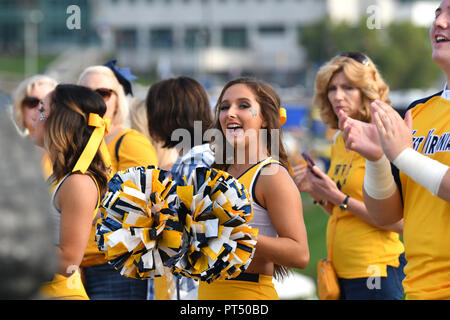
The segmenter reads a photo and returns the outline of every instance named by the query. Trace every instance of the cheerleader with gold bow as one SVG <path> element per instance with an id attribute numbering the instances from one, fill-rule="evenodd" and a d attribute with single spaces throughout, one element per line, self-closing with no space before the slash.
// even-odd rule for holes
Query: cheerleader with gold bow
<path id="1" fill-rule="evenodd" d="M 309 252 L 305 226 L 303 222 L 301 197 L 288 171 L 290 167 L 281 140 L 280 129 L 286 118 L 285 108 L 280 108 L 280 98 L 271 86 L 263 82 L 249 78 L 239 78 L 226 84 L 219 97 L 216 107 L 216 121 L 215 128 L 219 130 L 223 143 L 218 138 L 214 142 L 216 160 L 213 167 L 226 171 L 238 180 L 249 192 L 253 209 L 253 218 L 248 225 L 259 230 L 254 256 L 246 272 L 231 280 L 217 280 L 211 283 L 201 282 L 199 288 L 199 299 L 253 299 L 258 300 L 279 299 L 271 277 L 283 277 L 287 272 L 287 268 L 305 268 L 309 261 Z"/>
<path id="2" fill-rule="evenodd" d="M 148 138 L 136 130 L 129 128 L 128 121 L 129 109 L 127 96 L 132 94 L 132 81 L 136 78 L 128 68 L 119 68 L 114 65 L 118 62 L 114 59 L 104 65 L 87 67 L 80 75 L 78 83 L 93 90 L 99 94 L 105 102 L 107 109 L 105 116 L 111 119 L 111 129 L 105 136 L 105 140 L 111 159 L 111 175 L 131 167 L 152 165 L 158 166 L 156 150 Z M 91 233 L 87 248 L 81 265 L 85 279 L 86 291 L 91 299 L 122 299 L 145 300 L 148 295 L 147 290 L 153 291 L 152 283 L 148 286 L 147 281 L 143 281 L 122 277 L 108 264 L 104 256 L 98 249 L 95 240 L 95 223 L 91 229 Z"/>
<path id="3" fill-rule="evenodd" d="M 105 192 L 109 176 L 107 170 L 110 160 L 103 138 L 109 127 L 109 121 L 102 119 L 107 107 L 101 97 L 89 89 L 84 87 L 72 85 L 58 85 L 55 90 L 49 93 L 40 104 L 34 122 L 34 130 L 31 136 L 35 143 L 45 149 L 53 166 L 53 172 L 49 179 L 53 185 L 52 205 L 55 230 L 54 234 L 57 251 L 59 258 L 59 268 L 52 281 L 45 283 L 41 289 L 42 297 L 53 299 L 89 299 L 84 289 L 78 269 L 83 257 L 88 241 L 92 222 L 97 212 L 101 197 Z"/>

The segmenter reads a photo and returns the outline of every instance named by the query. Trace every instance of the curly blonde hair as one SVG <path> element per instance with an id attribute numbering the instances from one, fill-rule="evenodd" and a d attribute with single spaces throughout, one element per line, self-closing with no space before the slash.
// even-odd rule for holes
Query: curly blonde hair
<path id="1" fill-rule="evenodd" d="M 336 56 L 320 68 L 316 76 L 315 89 L 313 99 L 313 106 L 319 109 L 322 122 L 334 129 L 338 129 L 338 119 L 328 98 L 328 89 L 329 83 L 334 75 L 342 71 L 345 76 L 354 87 L 359 89 L 362 95 L 362 105 L 359 111 L 359 120 L 366 122 L 371 122 L 370 103 L 376 100 L 380 100 L 390 105 L 392 104 L 388 97 L 389 88 L 383 79 L 377 68 L 371 59 L 366 56 L 368 60 L 367 65 L 357 61 L 352 58 L 343 56 Z"/>

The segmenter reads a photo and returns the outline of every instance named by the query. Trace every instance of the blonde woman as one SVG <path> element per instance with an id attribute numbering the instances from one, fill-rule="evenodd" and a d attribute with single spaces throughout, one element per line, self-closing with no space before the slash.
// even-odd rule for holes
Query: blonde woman
<path id="1" fill-rule="evenodd" d="M 78 84 L 88 87 L 101 95 L 107 107 L 105 117 L 111 119 L 111 127 L 105 139 L 111 160 L 111 175 L 121 170 L 136 166 L 158 165 L 157 157 L 155 149 L 148 139 L 142 134 L 135 130 L 128 127 L 129 106 L 126 94 L 132 94 L 131 83 L 132 76 L 127 69 L 120 69 L 115 66 L 115 59 L 103 66 L 91 66 L 84 70 L 79 78 Z M 98 250 L 95 240 L 95 220 L 89 242 L 82 265 L 86 283 L 86 291 L 91 299 L 126 299 L 143 300 L 147 299 L 147 281 L 132 279 L 124 277 L 105 261 L 103 253 Z"/>
<path id="2" fill-rule="evenodd" d="M 38 106 L 40 101 L 44 99 L 45 96 L 57 86 L 57 81 L 45 75 L 36 75 L 22 81 L 13 94 L 13 120 L 19 132 L 23 136 L 28 136 L 33 129 L 32 125 L 34 116 L 36 111 L 35 110 Z"/>
<path id="3" fill-rule="evenodd" d="M 58 85 L 57 81 L 50 77 L 45 75 L 36 75 L 22 81 L 17 88 L 13 95 L 13 107 L 12 111 L 13 121 L 17 129 L 22 136 L 28 138 L 32 130 L 33 132 L 33 118 L 40 101 Z M 43 170 L 44 177 L 47 178 L 50 176 L 52 171 L 50 162 L 47 156 L 44 155 L 43 149 L 40 149 L 42 159 L 41 163 Z"/>
<path id="4" fill-rule="evenodd" d="M 327 249 L 332 251 L 332 263 L 337 273 L 341 292 L 341 299 L 403 299 L 403 292 L 401 282 L 404 277 L 403 268 L 405 262 L 403 253 L 404 247 L 398 236 L 403 232 L 403 221 L 394 224 L 380 227 L 369 214 L 363 200 L 362 188 L 365 170 L 365 159 L 355 152 L 347 150 L 343 139 L 342 132 L 338 131 L 334 138 L 331 153 L 331 163 L 327 175 L 316 166 L 298 166 L 294 168 L 295 180 L 300 191 L 309 193 L 330 217 L 327 230 Z M 370 103 L 377 99 L 390 103 L 388 96 L 389 89 L 382 78 L 373 62 L 364 54 L 356 52 L 345 52 L 332 59 L 319 69 L 317 74 L 313 102 L 314 106 L 319 109 L 322 121 L 331 128 L 338 129 L 338 113 L 343 112 L 350 117 L 365 122 L 371 122 Z"/>

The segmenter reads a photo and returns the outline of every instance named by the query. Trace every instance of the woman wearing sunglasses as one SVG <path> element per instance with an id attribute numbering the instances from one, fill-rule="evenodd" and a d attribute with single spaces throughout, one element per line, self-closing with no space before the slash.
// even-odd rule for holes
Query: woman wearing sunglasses
<path id="1" fill-rule="evenodd" d="M 57 81 L 50 77 L 45 75 L 36 75 L 22 81 L 17 88 L 13 95 L 13 107 L 12 111 L 13 121 L 20 134 L 24 137 L 29 137 L 31 131 L 33 131 L 33 119 L 40 101 L 58 85 Z M 47 156 L 43 155 L 45 151 L 41 150 L 42 159 L 41 163 L 43 170 L 44 177 L 47 178 L 50 176 L 52 171 L 50 162 Z"/>
<path id="2" fill-rule="evenodd" d="M 111 119 L 111 127 L 105 139 L 111 160 L 111 174 L 115 174 L 117 171 L 136 166 L 158 165 L 155 148 L 145 136 L 137 131 L 129 128 L 128 121 L 129 109 L 126 94 L 132 94 L 130 78 L 124 74 L 123 70 L 114 66 L 115 60 L 103 66 L 91 66 L 84 70 L 80 76 L 78 84 L 88 87 L 98 93 L 106 103 L 107 110 L 104 116 Z M 94 221 L 88 246 L 82 264 L 86 285 L 86 291 L 91 299 L 124 299 L 145 300 L 147 296 L 147 281 L 143 281 L 124 277 L 111 266 L 107 262 L 104 258 L 104 254 L 99 251 L 95 239 L 95 223 Z"/>
<path id="3" fill-rule="evenodd" d="M 32 123 L 33 123 L 32 119 L 35 113 L 35 109 L 43 98 L 56 87 L 57 81 L 45 75 L 36 75 L 22 81 L 17 88 L 13 95 L 13 117 L 16 127 L 23 136 L 28 136 L 29 132 L 33 130 Z"/>
<path id="4" fill-rule="evenodd" d="M 362 189 L 365 170 L 365 159 L 356 152 L 347 150 L 343 139 L 342 132 L 338 130 L 334 138 L 331 153 L 331 163 L 327 175 L 314 165 L 304 167 L 298 166 L 294 168 L 295 180 L 300 191 L 309 193 L 317 204 L 321 205 L 325 212 L 330 215 L 327 230 L 327 246 L 332 264 L 337 274 L 340 290 L 340 299 L 403 299 L 403 290 L 401 282 L 404 277 L 403 268 L 405 262 L 403 254 L 404 248 L 399 236 L 403 230 L 403 222 L 401 221 L 393 225 L 379 227 L 368 213 L 363 201 Z M 358 52 L 346 52 L 338 55 L 321 67 L 317 75 L 313 103 L 320 111 L 322 121 L 333 129 L 338 129 L 338 112 L 343 112 L 349 117 L 366 122 L 371 122 L 370 103 L 377 99 L 390 104 L 388 97 L 389 88 L 384 82 L 376 67 L 368 57 Z"/>

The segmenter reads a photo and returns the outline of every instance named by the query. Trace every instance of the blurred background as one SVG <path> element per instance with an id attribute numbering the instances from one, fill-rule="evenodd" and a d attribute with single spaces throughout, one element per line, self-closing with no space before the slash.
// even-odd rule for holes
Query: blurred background
<path id="1" fill-rule="evenodd" d="M 93 0 L 0 0 L 0 112 L 3 116 L 11 102 L 11 94 L 23 78 L 39 73 L 46 73 L 61 82 L 76 82 L 81 71 L 89 65 L 102 64 L 114 57 L 118 58 L 118 67 L 130 67 L 132 72 L 138 76 L 134 86 L 135 97 L 144 99 L 152 82 L 168 77 L 182 75 L 192 76 L 202 83 L 208 91 L 213 107 L 223 85 L 229 80 L 238 76 L 254 76 L 272 84 L 277 90 L 287 111 L 288 119 L 283 128 L 284 142 L 293 164 L 301 161 L 300 152 L 307 151 L 325 171 L 329 163 L 330 149 L 329 145 L 334 133 L 323 125 L 317 112 L 311 104 L 316 71 L 323 63 L 342 51 L 361 51 L 371 57 L 390 87 L 390 97 L 394 107 L 401 113 L 413 100 L 424 97 L 442 89 L 445 79 L 431 59 L 431 49 L 428 34 L 439 1 L 389 0 Z M 325 239 L 327 216 L 319 207 L 313 206 L 309 196 L 303 196 L 304 213 L 311 253 L 310 265 L 304 270 L 297 270 L 305 277 L 305 290 L 286 297 L 307 299 L 315 297 L 316 266 L 318 259 L 326 256 Z"/>

